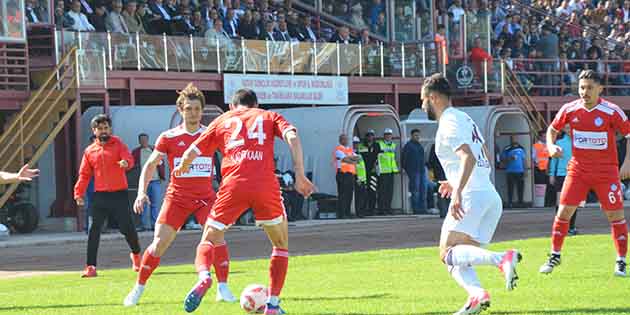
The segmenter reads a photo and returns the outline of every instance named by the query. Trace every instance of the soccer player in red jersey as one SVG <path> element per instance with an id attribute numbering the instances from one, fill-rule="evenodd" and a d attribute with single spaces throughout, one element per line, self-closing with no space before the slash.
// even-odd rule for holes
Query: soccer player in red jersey
<path id="1" fill-rule="evenodd" d="M 620 179 L 630 178 L 630 144 L 627 148 L 626 156 L 620 171 L 618 163 L 615 133 L 619 132 L 628 138 L 630 134 L 630 123 L 626 115 L 618 106 L 599 97 L 603 89 L 599 75 L 590 69 L 579 74 L 579 91 L 580 99 L 564 105 L 557 114 L 547 131 L 547 146 L 551 157 L 560 157 L 563 153 L 561 148 L 554 144 L 560 131 L 568 124 L 570 128 L 573 142 L 572 147 L 572 158 L 569 163 L 567 174 L 561 193 L 559 210 L 552 227 L 552 248 L 547 262 L 540 267 L 540 272 L 546 274 L 551 273 L 560 263 L 560 252 L 569 227 L 569 221 L 581 201 L 585 199 L 588 192 L 592 190 L 597 194 L 601 207 L 611 224 L 613 240 L 617 251 L 617 256 L 614 273 L 617 276 L 626 276 L 626 261 L 628 230 L 623 208 L 623 195 Z"/>
<path id="2" fill-rule="evenodd" d="M 136 284 L 124 301 L 124 306 L 132 306 L 137 304 L 144 290 L 145 285 L 152 272 L 159 266 L 160 258 L 164 254 L 175 238 L 177 232 L 192 213 L 201 224 L 205 223 L 216 196 L 212 187 L 213 169 L 213 151 L 207 151 L 194 159 L 190 164 L 191 172 L 172 176 L 157 220 L 153 242 L 144 252 Z M 179 164 L 186 149 L 196 140 L 200 137 L 205 128 L 201 123 L 202 114 L 205 103 L 204 95 L 191 83 L 180 92 L 177 101 L 177 109 L 183 119 L 183 124 L 162 133 L 157 140 L 155 149 L 143 167 L 139 182 L 139 190 L 134 205 L 135 213 L 141 213 L 144 208 L 144 204 L 149 202 L 146 192 L 148 184 L 161 161 L 166 155 L 171 171 Z M 229 256 L 226 242 L 216 242 L 213 248 L 214 266 L 218 282 L 217 301 L 236 302 L 227 285 L 227 279 L 229 271 Z"/>
<path id="3" fill-rule="evenodd" d="M 296 179 L 295 188 L 301 194 L 307 198 L 314 190 L 314 186 L 305 176 L 301 142 L 298 137 L 296 128 L 287 122 L 280 114 L 259 109 L 256 94 L 250 89 L 240 89 L 235 94 L 230 105 L 230 110 L 214 120 L 200 138 L 196 140 L 184 154 L 181 164 L 174 170 L 174 174 L 185 174 L 191 171 L 191 162 L 198 156 L 208 154 L 218 149 L 223 153 L 222 168 L 223 179 L 215 203 L 206 223 L 202 239 L 197 248 L 195 263 L 200 279 L 186 297 L 184 305 L 186 312 L 192 312 L 198 307 L 204 295 L 212 283 L 207 271 L 217 258 L 212 249 L 218 244 L 223 244 L 225 230 L 248 208 L 253 209 L 257 225 L 262 226 L 273 246 L 269 273 L 270 277 L 269 294 L 264 313 L 268 315 L 285 314 L 279 305 L 279 296 L 283 287 L 288 267 L 288 229 L 286 212 L 283 206 L 279 184 L 274 173 L 274 137 L 281 137 L 287 142 L 292 156 Z"/>

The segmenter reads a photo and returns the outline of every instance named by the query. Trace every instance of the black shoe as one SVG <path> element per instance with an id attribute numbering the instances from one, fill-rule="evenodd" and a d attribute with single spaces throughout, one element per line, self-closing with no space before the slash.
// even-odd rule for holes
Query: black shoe
<path id="1" fill-rule="evenodd" d="M 624 277 L 628 274 L 626 274 L 626 269 L 627 265 L 625 261 L 621 260 L 617 260 L 616 262 L 615 271 L 615 276 Z"/>
<path id="2" fill-rule="evenodd" d="M 561 263 L 561 258 L 560 254 L 550 254 L 547 262 L 540 267 L 539 272 L 544 274 L 548 274 L 552 272 L 554 268 L 560 265 Z"/>
<path id="3" fill-rule="evenodd" d="M 573 228 L 569 229 L 567 234 L 570 236 L 574 236 L 578 234 L 578 232 L 576 228 Z"/>

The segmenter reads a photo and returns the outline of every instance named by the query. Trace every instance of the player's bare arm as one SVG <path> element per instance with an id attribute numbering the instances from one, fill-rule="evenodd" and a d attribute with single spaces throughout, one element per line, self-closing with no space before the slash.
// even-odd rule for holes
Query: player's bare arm
<path id="1" fill-rule="evenodd" d="M 289 146 L 292 158 L 296 180 L 295 185 L 295 189 L 302 195 L 307 198 L 315 191 L 315 187 L 308 178 L 306 178 L 304 170 L 303 153 L 301 142 L 297 134 L 297 130 L 290 130 L 285 133 L 284 139 Z"/>
<path id="2" fill-rule="evenodd" d="M 154 173 L 162 160 L 162 155 L 158 152 L 154 150 L 151 154 L 148 159 L 143 166 L 141 173 L 139 178 L 138 191 L 136 199 L 134 203 L 134 213 L 140 214 L 143 212 L 145 203 L 150 204 L 150 201 L 146 193 L 149 183 L 149 179 L 153 178 Z"/>
<path id="3" fill-rule="evenodd" d="M 461 166 L 460 169 L 460 176 L 461 180 L 453 190 L 451 204 L 449 211 L 454 218 L 458 220 L 462 219 L 465 212 L 461 207 L 462 193 L 473 171 L 477 161 L 469 145 L 467 144 L 462 144 L 455 152 L 460 159 Z"/>
<path id="4" fill-rule="evenodd" d="M 29 165 L 25 164 L 20 170 L 20 171 L 16 173 L 4 172 L 0 172 L 0 184 L 9 184 L 19 182 L 28 181 L 32 181 L 32 179 L 38 176 L 40 172 L 39 169 L 31 169 Z"/>
<path id="5" fill-rule="evenodd" d="M 553 127 L 549 126 L 547 130 L 546 137 L 547 147 L 549 154 L 551 158 L 557 158 L 562 157 L 563 151 L 562 153 L 562 148 L 555 144 L 556 142 L 557 136 L 559 135 L 559 131 L 555 130 Z"/>
<path id="6" fill-rule="evenodd" d="M 175 176 L 179 176 L 181 175 L 189 172 L 191 164 L 199 155 L 194 146 L 190 146 L 184 153 L 182 157 L 181 163 L 173 170 L 173 175 Z"/>

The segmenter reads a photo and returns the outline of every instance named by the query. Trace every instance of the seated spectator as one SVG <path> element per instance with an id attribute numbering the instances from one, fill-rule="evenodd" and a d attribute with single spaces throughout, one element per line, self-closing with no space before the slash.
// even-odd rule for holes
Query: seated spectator
<path id="1" fill-rule="evenodd" d="M 209 41 L 211 45 L 215 45 L 216 41 L 225 42 L 230 40 L 230 38 L 226 31 L 223 28 L 223 23 L 221 19 L 215 19 L 214 22 L 213 28 L 206 31 L 205 36 Z"/>
<path id="2" fill-rule="evenodd" d="M 363 8 L 361 4 L 361 2 L 356 2 L 350 9 L 350 17 L 349 22 L 355 27 L 359 29 L 364 29 L 368 27 L 368 25 L 363 17 Z"/>
<path id="3" fill-rule="evenodd" d="M 106 24 L 107 10 L 104 4 L 102 3 L 98 3 L 94 5 L 94 14 L 89 15 L 89 19 L 90 23 L 94 26 L 96 32 L 105 32 L 107 31 Z"/>
<path id="4" fill-rule="evenodd" d="M 161 33 L 171 34 L 172 32 L 173 18 L 169 12 L 163 4 L 163 0 L 150 0 L 152 1 L 149 6 L 149 9 L 153 16 L 151 19 L 151 29 L 154 30 L 155 34 L 163 34 Z"/>
<path id="5" fill-rule="evenodd" d="M 373 0 L 372 5 L 370 9 L 370 15 L 369 13 L 370 20 L 370 24 L 373 26 L 377 24 L 379 19 L 379 14 L 384 14 L 385 8 L 385 7 L 381 0 Z"/>
<path id="6" fill-rule="evenodd" d="M 298 31 L 297 37 L 299 41 L 307 41 L 314 42 L 318 39 L 315 32 L 311 27 L 311 16 L 309 15 L 305 15 L 301 17 L 302 24 Z"/>
<path id="7" fill-rule="evenodd" d="M 164 7 L 173 20 L 178 20 L 182 18 L 180 9 L 177 5 L 177 0 L 166 0 L 166 4 Z"/>
<path id="8" fill-rule="evenodd" d="M 226 15 L 223 21 L 223 27 L 227 34 L 232 38 L 237 38 L 239 37 L 238 30 L 238 21 L 236 17 L 233 9 L 229 8 L 226 12 Z"/>
<path id="9" fill-rule="evenodd" d="M 272 21 L 267 21 L 265 24 L 265 30 L 264 32 L 260 34 L 259 39 L 261 40 L 265 40 L 269 41 L 274 42 L 278 39 L 276 34 L 274 30 L 275 23 Z"/>
<path id="10" fill-rule="evenodd" d="M 193 36 L 202 36 L 205 34 L 206 28 L 206 24 L 202 17 L 201 11 L 198 10 L 193 12 L 192 25 L 193 26 L 195 31 L 194 30 Z"/>
<path id="11" fill-rule="evenodd" d="M 189 8 L 187 7 L 183 7 L 182 12 L 182 19 L 177 22 L 179 23 L 176 23 L 176 34 L 179 35 L 192 35 L 196 33 L 197 33 L 197 28 L 193 25 L 192 14 Z"/>
<path id="12" fill-rule="evenodd" d="M 246 10 L 244 14 L 240 17 L 238 28 L 238 34 L 246 39 L 256 39 L 259 35 L 257 31 L 257 28 L 254 22 L 253 17 L 251 10 Z"/>
<path id="13" fill-rule="evenodd" d="M 278 40 L 287 42 L 292 41 L 292 39 L 290 35 L 288 30 L 288 26 L 286 21 L 282 21 L 278 23 L 279 32 L 278 30 L 277 34 Z"/>
<path id="14" fill-rule="evenodd" d="M 367 45 L 371 44 L 372 40 L 371 42 L 369 31 L 368 29 L 362 29 L 360 33 L 360 35 L 357 41 L 357 43 L 361 43 L 363 45 Z"/>
<path id="15" fill-rule="evenodd" d="M 138 33 L 142 34 L 146 33 L 144 26 L 140 18 L 136 15 L 137 7 L 137 0 L 128 0 L 125 6 L 125 10 L 121 14 L 124 20 L 124 21 L 128 28 L 128 33 Z"/>
<path id="16" fill-rule="evenodd" d="M 107 31 L 114 33 L 119 33 L 128 34 L 129 32 L 126 22 L 121 14 L 123 5 L 121 0 L 114 0 L 112 3 L 112 9 L 108 15 L 105 19 L 105 22 Z"/>
<path id="17" fill-rule="evenodd" d="M 95 27 L 89 22 L 85 14 L 81 13 L 81 4 L 78 0 L 74 0 L 71 6 L 71 10 L 67 13 L 68 17 L 73 21 L 70 27 L 71 30 L 82 32 L 90 32 L 95 31 Z"/>
<path id="18" fill-rule="evenodd" d="M 68 28 L 72 25 L 73 21 L 65 11 L 65 2 L 62 0 L 58 0 L 57 2 L 56 0 L 55 14 L 54 18 L 55 24 L 58 29 Z"/>
<path id="19" fill-rule="evenodd" d="M 148 11 L 148 6 L 146 2 L 140 2 L 137 8 L 135 15 L 136 19 L 141 22 L 143 28 L 147 34 L 158 34 L 153 28 L 153 23 L 161 19 L 161 16 L 155 15 L 149 10 Z"/>
<path id="20" fill-rule="evenodd" d="M 377 17 L 376 23 L 372 24 L 372 32 L 378 35 L 383 37 L 387 37 L 387 26 L 386 24 L 385 13 L 381 11 Z M 374 0 L 377 1 L 379 0 Z"/>
<path id="21" fill-rule="evenodd" d="M 25 15 L 27 19 L 28 23 L 39 23 L 43 22 L 42 16 L 39 9 L 38 10 L 39 5 L 37 1 L 38 0 L 26 0 L 25 3 Z"/>
<path id="22" fill-rule="evenodd" d="M 351 42 L 350 33 L 348 27 L 343 26 L 339 26 L 341 27 L 338 27 L 337 31 L 330 40 L 330 42 L 337 42 L 346 44 L 350 44 Z"/>

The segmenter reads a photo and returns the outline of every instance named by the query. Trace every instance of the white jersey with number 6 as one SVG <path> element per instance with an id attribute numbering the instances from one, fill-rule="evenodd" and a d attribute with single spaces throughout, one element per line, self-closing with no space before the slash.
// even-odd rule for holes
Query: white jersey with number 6
<path id="1" fill-rule="evenodd" d="M 460 175 L 461 161 L 456 152 L 462 145 L 467 144 L 476 158 L 477 161 L 474 169 L 463 191 L 481 191 L 494 190 L 494 186 L 490 180 L 490 176 L 491 172 L 490 163 L 483 149 L 484 140 L 479 129 L 472 119 L 465 113 L 452 107 L 448 107 L 442 114 L 439 120 L 439 126 L 436 134 L 435 143 L 435 148 L 436 154 L 445 172 L 446 177 L 449 183 L 455 188 L 461 180 Z"/>

